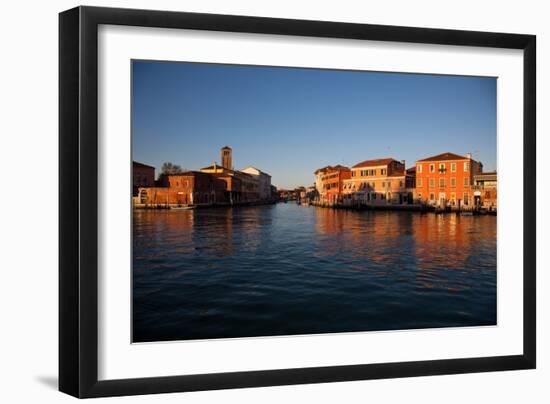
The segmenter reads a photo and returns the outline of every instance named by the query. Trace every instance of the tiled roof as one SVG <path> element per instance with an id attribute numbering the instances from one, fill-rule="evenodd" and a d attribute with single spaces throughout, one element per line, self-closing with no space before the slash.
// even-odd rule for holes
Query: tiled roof
<path id="1" fill-rule="evenodd" d="M 340 165 L 332 166 L 329 165 L 318 169 L 314 172 L 314 174 L 318 174 L 319 172 L 323 172 L 339 170 L 349 170 L 349 168 L 345 166 Z"/>
<path id="2" fill-rule="evenodd" d="M 417 161 L 437 161 L 458 160 L 466 160 L 467 158 L 468 157 L 461 156 L 453 153 L 447 152 L 444 153 L 419 160 Z"/>
<path id="3" fill-rule="evenodd" d="M 365 160 L 353 166 L 353 168 L 369 167 L 385 165 L 389 164 L 394 161 L 398 161 L 392 158 L 383 158 L 381 159 Z"/>
<path id="4" fill-rule="evenodd" d="M 416 172 L 416 166 L 415 166 L 408 168 L 406 171 L 407 174 L 415 174 Z"/>

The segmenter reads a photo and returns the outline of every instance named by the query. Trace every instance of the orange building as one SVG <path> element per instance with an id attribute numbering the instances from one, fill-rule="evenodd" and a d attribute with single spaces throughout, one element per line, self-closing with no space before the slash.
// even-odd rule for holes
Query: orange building
<path id="1" fill-rule="evenodd" d="M 320 202 L 326 204 L 336 204 L 341 202 L 343 194 L 342 194 L 344 182 L 347 179 L 351 178 L 351 170 L 347 167 L 340 165 L 328 166 L 316 171 L 315 173 L 316 177 L 316 184 L 319 194 Z"/>
<path id="2" fill-rule="evenodd" d="M 478 174 L 482 172 L 482 163 L 475 161 L 469 153 L 466 157 L 447 152 L 438 155 L 418 160 L 416 164 L 416 178 L 415 199 L 422 203 L 426 203 L 441 207 L 451 206 L 460 208 L 473 206 L 473 197 L 472 188 L 474 180 L 474 175 Z"/>
<path id="3" fill-rule="evenodd" d="M 396 160 L 392 158 L 383 158 L 381 159 L 365 160 L 353 166 L 351 170 L 351 177 L 345 183 L 343 192 L 345 193 L 347 202 L 348 200 L 369 204 L 402 204 L 410 201 L 407 188 L 411 181 L 412 172 L 408 173 L 405 169 L 405 162 Z"/>

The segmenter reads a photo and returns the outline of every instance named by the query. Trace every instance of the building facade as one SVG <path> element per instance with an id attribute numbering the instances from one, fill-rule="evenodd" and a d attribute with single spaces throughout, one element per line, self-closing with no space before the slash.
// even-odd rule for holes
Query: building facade
<path id="1" fill-rule="evenodd" d="M 497 211 L 497 171 L 475 174 L 474 177 L 474 184 L 473 188 L 474 202 L 474 206 L 492 211 Z"/>
<path id="2" fill-rule="evenodd" d="M 425 203 L 440 207 L 446 207 L 469 208 L 473 207 L 473 197 L 472 188 L 474 184 L 474 176 L 481 173 L 483 167 L 481 163 L 473 159 L 471 155 L 463 156 L 448 152 L 422 159 L 416 162 L 416 177 L 415 200 L 421 203 Z"/>
<path id="3" fill-rule="evenodd" d="M 254 167 L 250 166 L 239 171 L 251 175 L 257 178 L 259 199 L 263 201 L 267 201 L 271 199 L 271 176 L 268 174 Z"/>
<path id="4" fill-rule="evenodd" d="M 340 165 L 328 166 L 316 171 L 317 178 L 316 181 L 316 186 L 319 191 L 319 203 L 333 205 L 343 202 L 343 191 L 344 181 L 351 177 L 351 172 L 350 168 Z"/>
<path id="5" fill-rule="evenodd" d="M 366 160 L 353 166 L 351 170 L 351 175 L 349 179 L 345 181 L 343 190 L 347 204 L 359 203 L 372 205 L 393 204 L 403 204 L 409 202 L 409 198 L 407 186 L 410 182 L 410 176 L 405 169 L 405 162 L 397 160 L 393 158 L 384 158 L 380 159 Z"/>
<path id="6" fill-rule="evenodd" d="M 158 181 L 159 186 L 153 187 L 139 187 L 135 204 L 139 206 L 168 206 L 201 205 L 209 205 L 223 203 L 227 203 L 227 198 L 224 182 L 213 176 L 196 171 L 192 171 L 174 175 L 161 175 Z"/>
<path id="7" fill-rule="evenodd" d="M 134 161 L 132 163 L 133 196 L 137 196 L 139 187 L 151 187 L 155 186 L 155 167 L 151 166 L 141 163 Z"/>

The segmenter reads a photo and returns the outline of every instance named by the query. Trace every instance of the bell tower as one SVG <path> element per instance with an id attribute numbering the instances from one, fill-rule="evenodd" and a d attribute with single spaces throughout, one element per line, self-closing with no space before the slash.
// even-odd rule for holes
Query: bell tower
<path id="1" fill-rule="evenodd" d="M 232 150 L 230 147 L 226 146 L 221 149 L 221 166 L 227 169 L 232 169 Z"/>

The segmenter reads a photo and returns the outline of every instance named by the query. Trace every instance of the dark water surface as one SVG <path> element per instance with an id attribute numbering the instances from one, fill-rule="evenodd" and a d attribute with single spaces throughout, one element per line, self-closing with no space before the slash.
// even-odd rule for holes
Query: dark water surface
<path id="1" fill-rule="evenodd" d="M 409 212 L 359 212 L 299 206 L 290 203 L 256 207 L 218 208 L 189 211 L 134 211 L 133 267 L 133 342 L 382 330 L 459 326 L 496 325 L 496 218 L 489 216 L 467 216 L 424 214 Z"/>

